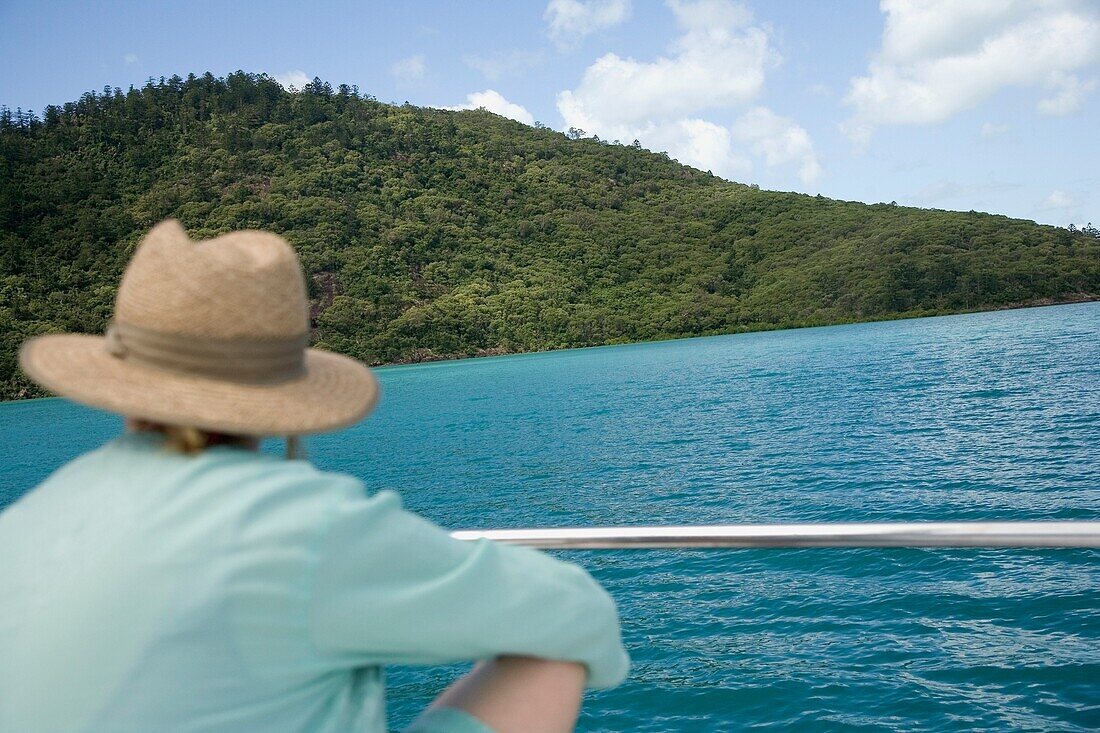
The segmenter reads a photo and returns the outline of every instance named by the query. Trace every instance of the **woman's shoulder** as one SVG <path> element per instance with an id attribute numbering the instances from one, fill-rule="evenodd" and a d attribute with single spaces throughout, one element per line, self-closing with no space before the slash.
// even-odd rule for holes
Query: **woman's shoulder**
<path id="1" fill-rule="evenodd" d="M 215 446 L 195 455 L 186 455 L 168 448 L 158 436 L 138 433 L 121 436 L 69 465 L 72 476 L 60 478 L 67 483 L 105 481 L 111 485 L 110 493 L 141 494 L 145 499 L 138 499 L 157 514 L 167 514 L 174 518 L 203 517 L 208 521 L 225 521 L 242 527 L 277 524 L 292 526 L 326 524 L 336 505 L 366 493 L 361 481 L 350 475 L 322 470 L 305 460 L 287 460 L 278 455 L 228 446 Z"/>

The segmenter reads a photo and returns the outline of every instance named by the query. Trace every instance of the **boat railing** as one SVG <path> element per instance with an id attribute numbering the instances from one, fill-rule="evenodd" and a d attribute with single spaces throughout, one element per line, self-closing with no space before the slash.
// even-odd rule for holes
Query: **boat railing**
<path id="1" fill-rule="evenodd" d="M 483 539 L 544 549 L 576 550 L 660 549 L 843 548 L 937 547 L 948 548 L 1100 548 L 1100 521 L 975 521 L 971 522 L 884 522 L 862 523 L 760 524 L 686 526 L 632 526 L 467 530 L 451 532 L 456 539 L 473 541 Z"/>

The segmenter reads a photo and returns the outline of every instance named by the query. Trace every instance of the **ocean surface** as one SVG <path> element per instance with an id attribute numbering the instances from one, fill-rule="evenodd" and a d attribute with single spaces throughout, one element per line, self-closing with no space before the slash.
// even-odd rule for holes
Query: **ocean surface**
<path id="1" fill-rule="evenodd" d="M 356 474 L 372 489 L 397 488 L 410 507 L 451 528 L 807 521 L 1100 519 L 1100 303 L 598 348 L 379 369 L 385 395 L 376 416 L 348 431 L 310 440 L 311 458 L 323 468 Z M 572 552 L 617 598 L 634 667 L 624 686 L 588 696 L 578 729 L 584 731 L 967 731 L 982 730 L 1087 731 L 1100 729 L 1100 550 L 812 550 Z M 119 419 L 59 399 L 0 405 L 0 507 L 12 501 L 63 462 L 120 431 Z M 389 670 L 391 723 L 398 729 L 465 667 Z"/>

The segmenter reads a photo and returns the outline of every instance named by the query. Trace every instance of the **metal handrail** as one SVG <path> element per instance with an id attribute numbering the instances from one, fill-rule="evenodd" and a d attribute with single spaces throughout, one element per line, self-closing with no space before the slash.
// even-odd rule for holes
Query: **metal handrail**
<path id="1" fill-rule="evenodd" d="M 822 547 L 904 547 L 1077 548 L 1100 548 L 1100 521 L 1018 521 L 1014 522 L 908 522 L 724 525 L 694 526 L 660 526 L 475 530 L 455 531 L 450 534 L 457 539 L 473 541 L 483 539 L 544 549 L 652 549 L 675 548 L 705 549 L 794 548 Z"/>

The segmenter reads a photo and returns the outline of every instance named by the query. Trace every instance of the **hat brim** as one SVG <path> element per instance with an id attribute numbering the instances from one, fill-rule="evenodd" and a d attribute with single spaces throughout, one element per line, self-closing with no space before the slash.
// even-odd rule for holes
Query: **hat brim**
<path id="1" fill-rule="evenodd" d="M 305 350 L 305 375 L 277 384 L 244 384 L 167 371 L 116 358 L 106 350 L 104 337 L 73 334 L 43 335 L 25 342 L 20 352 L 20 364 L 28 376 L 46 389 L 83 404 L 160 423 L 192 426 L 211 431 L 258 436 L 305 434 L 335 430 L 358 422 L 374 408 L 380 394 L 377 380 L 365 365 L 348 357 L 315 349 Z"/>

